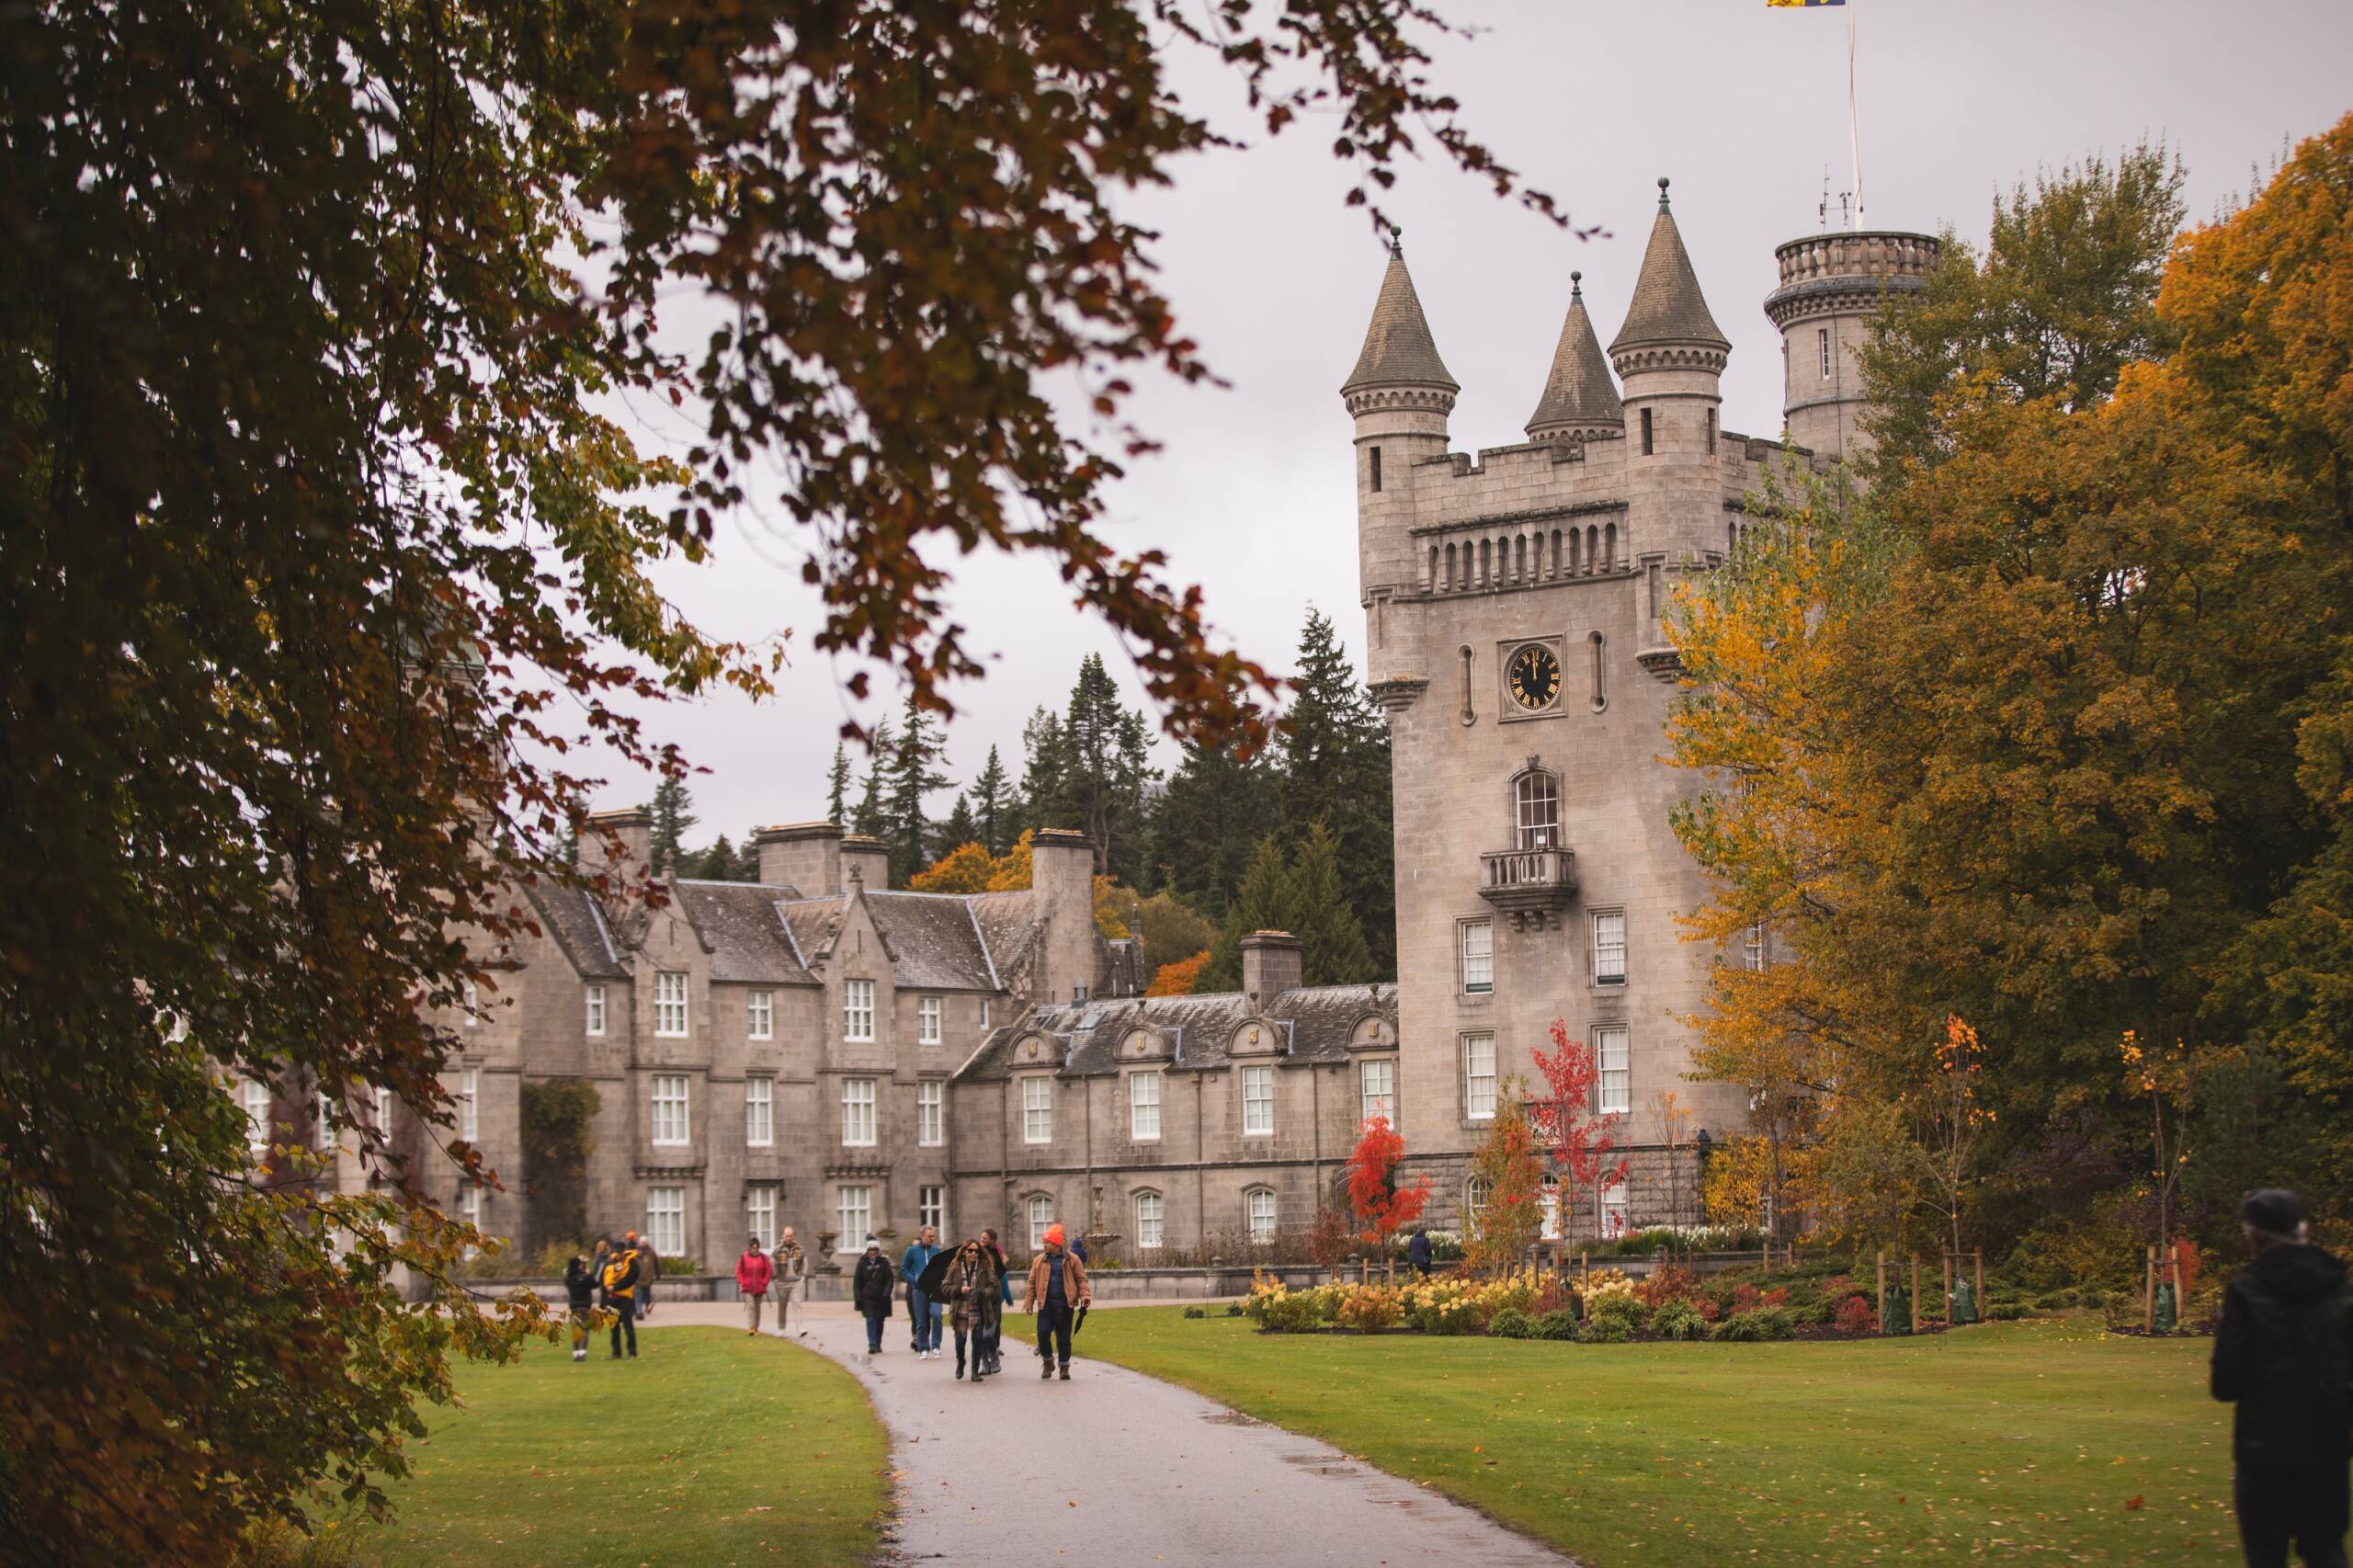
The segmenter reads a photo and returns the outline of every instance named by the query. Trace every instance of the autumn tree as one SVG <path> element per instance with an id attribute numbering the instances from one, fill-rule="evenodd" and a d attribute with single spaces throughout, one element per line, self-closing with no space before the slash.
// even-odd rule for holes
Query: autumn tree
<path id="1" fill-rule="evenodd" d="M 906 882 L 910 891 L 935 893 L 977 893 L 988 891 L 997 864 L 977 842 L 961 845 L 929 867 L 915 874 Z"/>
<path id="2" fill-rule="evenodd" d="M 1493 1122 L 1472 1155 L 1470 1178 L 1481 1196 L 1466 1229 L 1465 1259 L 1474 1268 L 1493 1272 L 1515 1267 L 1534 1244 L 1540 1231 L 1544 1153 L 1528 1105 L 1525 1084 L 1515 1076 L 1499 1085 Z"/>
<path id="3" fill-rule="evenodd" d="M 1425 1176 L 1411 1187 L 1399 1187 L 1396 1172 L 1404 1156 L 1404 1142 L 1385 1116 L 1367 1118 L 1347 1166 L 1347 1189 L 1361 1239 L 1389 1256 L 1395 1235 L 1419 1219 L 1429 1197 L 1430 1184 Z"/>
<path id="4" fill-rule="evenodd" d="M 1595 1109 L 1599 1073 L 1597 1056 L 1587 1045 L 1568 1036 L 1564 1020 L 1555 1019 L 1549 1028 L 1552 1050 L 1536 1049 L 1532 1057 L 1544 1087 L 1527 1108 L 1535 1142 L 1557 1179 L 1564 1236 L 1570 1217 L 1582 1211 L 1577 1200 L 1580 1192 L 1597 1196 L 1603 1187 L 1624 1180 L 1629 1167 L 1626 1157 L 1609 1158 L 1618 1145 L 1623 1118 Z"/>
<path id="5" fill-rule="evenodd" d="M 1172 960 L 1157 966 L 1145 992 L 1146 996 L 1173 996 L 1191 994 L 1199 986 L 1200 973 L 1210 961 L 1210 951 L 1204 949 L 1187 959 Z"/>
<path id="6" fill-rule="evenodd" d="M 1270 676 L 1208 633 L 1199 594 L 1100 533 L 1106 490 L 1149 441 L 1123 412 L 1138 369 L 1199 381 L 1210 373 L 1154 278 L 1151 240 L 1113 205 L 1222 139 L 1171 88 L 1166 51 L 1205 48 L 1270 134 L 1312 109 L 1368 205 L 1421 139 L 1505 191 L 1516 189 L 1428 79 L 1423 41 L 1442 28 L 1415 0 L 1191 8 L 1159 0 L 1017 0 L 985 9 L 786 0 L 688 8 L 622 0 L 163 6 L 49 0 L 0 31 L 0 1240 L 15 1276 L 0 1301 L 0 1483 L 12 1553 L 53 1563 L 222 1561 L 249 1520 L 289 1514 L 320 1483 L 372 1506 L 457 1354 L 504 1354 L 537 1305 L 501 1326 L 451 1282 L 455 1236 L 364 1122 L 334 1110 L 382 1184 L 350 1197 L 245 1182 L 247 1130 L 219 1087 L 222 1062 L 346 1108 L 388 1087 L 406 1116 L 448 1125 L 449 1017 L 531 919 L 522 883 L 574 874 L 555 847 L 585 824 L 597 767 L 678 774 L 631 715 L 727 680 L 759 692 L 769 659 L 708 638 L 663 600 L 652 568 L 710 560 L 725 515 L 755 500 L 785 533 L 821 608 L 804 643 L 893 670 L 938 719 L 980 665 L 946 607 L 952 562 L 972 551 L 1039 554 L 1131 652 L 1144 696 L 1188 739 L 1262 735 Z M 698 436 L 678 461 L 645 458 L 603 410 L 636 398 L 673 404 Z M 690 331 L 665 328 L 688 295 L 708 307 Z M 1092 403 L 1067 420 L 1058 389 L 1075 381 Z M 427 1307 L 396 1299 L 404 1269 Z"/>

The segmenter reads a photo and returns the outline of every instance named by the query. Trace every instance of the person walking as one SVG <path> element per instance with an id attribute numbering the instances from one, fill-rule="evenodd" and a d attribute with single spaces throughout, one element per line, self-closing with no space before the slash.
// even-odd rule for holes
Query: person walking
<path id="1" fill-rule="evenodd" d="M 1002 1312 L 1013 1305 L 1008 1261 L 994 1228 L 984 1228 L 980 1233 L 980 1239 L 991 1256 L 996 1276 L 1000 1308 L 991 1318 L 988 1325 L 985 1363 L 987 1375 L 998 1375 L 1001 1371 Z"/>
<path id="2" fill-rule="evenodd" d="M 895 1276 L 877 1237 L 870 1233 L 865 1237 L 864 1251 L 853 1273 L 853 1301 L 866 1321 L 869 1358 L 882 1352 L 883 1324 L 890 1314 L 895 1289 Z"/>
<path id="3" fill-rule="evenodd" d="M 625 1242 L 637 1251 L 641 1278 L 636 1298 L 636 1315 L 641 1321 L 650 1317 L 654 1306 L 654 1284 L 661 1278 L 663 1271 L 660 1256 L 650 1237 L 632 1231 L 626 1233 Z"/>
<path id="4" fill-rule="evenodd" d="M 1073 1313 L 1092 1302 L 1085 1266 L 1065 1248 L 1063 1228 L 1057 1222 L 1045 1229 L 1043 1247 L 1031 1268 L 1025 1310 L 1036 1312 L 1042 1379 L 1054 1377 L 1058 1361 L 1061 1381 L 1069 1381 Z"/>
<path id="5" fill-rule="evenodd" d="M 587 1343 L 590 1331 L 590 1314 L 594 1308 L 598 1278 L 585 1257 L 575 1254 L 568 1261 L 564 1277 L 568 1301 L 572 1357 L 574 1363 L 585 1363 L 587 1358 Z"/>
<path id="6" fill-rule="evenodd" d="M 1433 1263 L 1433 1246 L 1426 1227 L 1417 1226 L 1408 1243 L 1407 1255 L 1409 1265 L 1421 1276 L 1427 1278 L 1431 1274 Z"/>
<path id="7" fill-rule="evenodd" d="M 971 1381 L 976 1384 L 988 1375 L 986 1349 L 993 1333 L 1001 1323 L 1001 1275 L 991 1251 L 980 1239 L 972 1239 L 962 1244 L 949 1266 L 944 1292 L 950 1314 L 956 1358 L 956 1377 L 961 1380 L 966 1377 L 968 1341 L 971 1354 Z"/>
<path id="8" fill-rule="evenodd" d="M 789 1312 L 797 1290 L 807 1276 L 807 1260 L 804 1252 L 798 1246 L 793 1226 L 783 1227 L 771 1258 L 776 1325 L 779 1336 L 784 1336 L 790 1332 Z M 801 1337 L 807 1337 L 807 1331 L 798 1331 Z"/>
<path id="9" fill-rule="evenodd" d="M 617 1314 L 611 1332 L 611 1358 L 621 1358 L 623 1337 L 626 1333 L 629 1357 L 634 1359 L 638 1354 L 636 1329 L 636 1292 L 642 1280 L 637 1249 L 624 1243 L 610 1253 L 600 1279 L 607 1307 Z"/>
<path id="10" fill-rule="evenodd" d="M 747 1333 L 754 1337 L 758 1334 L 762 1311 L 773 1275 L 773 1267 L 756 1234 L 750 1236 L 746 1252 L 739 1258 L 736 1267 L 736 1281 L 746 1309 Z"/>
<path id="11" fill-rule="evenodd" d="M 938 1358 L 940 1337 L 941 1303 L 928 1301 L 919 1283 L 926 1266 L 941 1252 L 936 1229 L 926 1225 L 904 1254 L 900 1265 L 900 1277 L 906 1282 L 911 1313 L 911 1346 L 920 1358 Z"/>
<path id="12" fill-rule="evenodd" d="M 2253 1253 L 2252 1262 L 2227 1285 L 2211 1354 L 2211 1388 L 2214 1399 L 2234 1403 L 2234 1500 L 2244 1555 L 2250 1568 L 2285 1568 L 2290 1541 L 2308 1568 L 2347 1568 L 2348 1460 L 2353 1460 L 2353 1290 L 2342 1261 L 2308 1243 L 2308 1228 L 2294 1193 L 2275 1188 L 2247 1194 L 2238 1208 L 2239 1226 Z"/>

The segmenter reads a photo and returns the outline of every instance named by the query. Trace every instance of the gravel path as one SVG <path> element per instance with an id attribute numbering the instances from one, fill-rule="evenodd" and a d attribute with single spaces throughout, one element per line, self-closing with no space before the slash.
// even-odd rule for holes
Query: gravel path
<path id="1" fill-rule="evenodd" d="M 955 1380 L 952 1342 L 939 1361 L 919 1361 L 909 1350 L 904 1315 L 886 1324 L 885 1353 L 867 1362 L 862 1323 L 831 1302 L 795 1315 L 811 1346 L 842 1362 L 865 1383 L 893 1439 L 900 1506 L 894 1543 L 899 1562 L 952 1562 L 963 1568 L 1036 1564 L 1060 1556 L 1102 1568 L 1157 1563 L 1386 1564 L 1569 1565 L 1571 1561 L 1439 1495 L 1358 1462 L 1329 1446 L 1252 1419 L 1177 1387 L 1085 1357 L 1082 1334 L 1070 1383 L 1040 1381 L 1032 1346 L 1008 1339 L 1003 1376 L 976 1385 Z M 690 1307 L 660 1308 L 656 1322 L 741 1322 L 734 1310 Z"/>

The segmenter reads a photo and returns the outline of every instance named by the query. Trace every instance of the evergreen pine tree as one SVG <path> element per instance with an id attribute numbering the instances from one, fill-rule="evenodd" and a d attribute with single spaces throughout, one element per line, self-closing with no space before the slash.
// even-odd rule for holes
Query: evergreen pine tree
<path id="1" fill-rule="evenodd" d="M 881 838 L 884 830 L 883 786 L 885 767 L 893 749 L 892 733 L 889 720 L 879 722 L 875 731 L 859 801 L 847 825 L 850 832 Z"/>
<path id="2" fill-rule="evenodd" d="M 1023 733 L 1025 766 L 1021 790 L 1021 809 L 1013 829 L 1016 838 L 1021 831 L 1073 825 L 1064 817 L 1063 778 L 1068 762 L 1061 719 L 1040 705 L 1025 724 Z"/>
<path id="3" fill-rule="evenodd" d="M 1304 843 L 1312 825 L 1321 822 L 1334 837 L 1346 906 L 1354 913 L 1375 967 L 1370 978 L 1394 977 L 1395 908 L 1390 742 L 1385 722 L 1360 682 L 1332 622 L 1311 608 L 1302 631 L 1296 697 L 1287 713 L 1281 762 L 1281 818 L 1287 839 L 1295 848 Z"/>
<path id="4" fill-rule="evenodd" d="M 734 881 L 737 857 L 734 848 L 727 835 L 722 833 L 708 848 L 699 853 L 685 856 L 681 875 L 707 881 Z"/>
<path id="5" fill-rule="evenodd" d="M 579 836 L 577 830 L 567 823 L 559 839 L 558 854 L 561 860 L 565 866 L 577 867 Z"/>
<path id="6" fill-rule="evenodd" d="M 1097 870 L 1135 885 L 1143 864 L 1144 789 L 1158 775 L 1149 763 L 1149 732 L 1142 714 L 1121 705 L 1118 687 L 1098 654 L 1085 657 L 1069 699 L 1062 727 L 1064 759 L 1061 798 L 1077 820 L 1068 824 L 1084 831 L 1095 846 Z"/>
<path id="7" fill-rule="evenodd" d="M 1337 841 L 1320 822 L 1311 824 L 1296 853 L 1291 873 L 1296 926 L 1290 928 L 1302 938 L 1303 981 L 1308 986 L 1360 983 L 1374 979 L 1374 961 L 1344 889 Z"/>
<path id="8" fill-rule="evenodd" d="M 931 853 L 934 861 L 966 844 L 980 843 L 985 847 L 982 828 L 966 795 L 961 791 L 956 797 L 950 812 L 935 838 Z"/>
<path id="9" fill-rule="evenodd" d="M 883 773 L 881 835 L 889 848 L 891 886 L 904 888 L 910 878 L 928 865 L 932 836 L 925 812 L 925 799 L 949 781 L 937 767 L 943 748 L 937 720 L 917 705 L 911 690 L 903 711 L 902 727 Z"/>
<path id="10" fill-rule="evenodd" d="M 971 792 L 978 840 L 992 858 L 1001 857 L 1009 846 L 1018 812 L 1018 802 L 994 744 Z"/>
<path id="11" fill-rule="evenodd" d="M 827 820 L 838 827 L 844 825 L 846 821 L 847 793 L 851 770 L 844 744 L 837 741 L 828 777 L 828 812 Z"/>
<path id="12" fill-rule="evenodd" d="M 1279 839 L 1271 835 L 1260 842 L 1238 890 L 1208 964 L 1195 986 L 1196 993 L 1236 992 L 1241 986 L 1241 938 L 1262 928 L 1296 933 L 1298 926 L 1297 892 L 1288 860 Z"/>
<path id="13" fill-rule="evenodd" d="M 676 869 L 679 861 L 684 835 L 699 819 L 690 812 L 691 799 L 682 778 L 665 778 L 657 787 L 648 809 L 654 817 L 649 845 L 652 863 L 656 869 Z"/>
<path id="14" fill-rule="evenodd" d="M 1153 813 L 1148 840 L 1149 886 L 1174 891 L 1213 921 L 1222 920 L 1232 906 L 1256 845 L 1281 828 L 1277 777 L 1265 754 L 1244 761 L 1228 751 L 1188 747 Z"/>

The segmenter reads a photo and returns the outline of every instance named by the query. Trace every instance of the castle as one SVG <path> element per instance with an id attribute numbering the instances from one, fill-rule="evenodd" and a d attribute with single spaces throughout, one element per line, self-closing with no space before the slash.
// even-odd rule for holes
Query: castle
<path id="1" fill-rule="evenodd" d="M 415 1161 L 426 1189 L 493 1233 L 531 1238 L 522 1116 L 526 1084 L 578 1079 L 598 1090 L 581 1196 L 590 1226 L 645 1230 L 660 1251 L 716 1267 L 784 1223 L 846 1259 L 869 1232 L 998 1230 L 1017 1255 L 1058 1220 L 1112 1236 L 1130 1261 L 1306 1228 L 1332 1192 L 1366 1116 L 1389 1115 L 1434 1187 L 1431 1222 L 1453 1228 L 1480 1199 L 1468 1168 L 1497 1099 L 1558 1018 L 1598 1054 L 1597 1110 L 1624 1116 L 1628 1179 L 1548 1214 L 1548 1229 L 1571 1237 L 1697 1216 L 1699 1150 L 1746 1122 L 1742 1089 L 1684 1080 L 1710 964 L 1769 960 L 1761 935 L 1730 955 L 1682 942 L 1675 919 L 1704 895 L 1668 816 L 1693 782 L 1658 763 L 1677 664 L 1661 622 L 1677 580 L 1723 562 L 1783 446 L 1722 429 L 1718 387 L 1730 348 L 1700 290 L 1661 184 L 1660 204 L 1629 311 L 1605 356 L 1577 283 L 1523 443 L 1462 455 L 1447 450 L 1455 393 L 1401 253 L 1393 252 L 1344 400 L 1352 417 L 1370 681 L 1393 732 L 1399 984 L 1304 988 L 1296 940 L 1276 932 L 1247 938 L 1239 994 L 1143 999 L 1133 951 L 1095 934 L 1089 843 L 1076 833 L 1037 833 L 1030 890 L 964 896 L 891 891 L 881 846 L 819 823 L 761 831 L 757 884 L 671 880 L 658 908 L 605 903 L 580 888 L 525 888 L 541 931 L 491 957 L 498 985 L 453 1017 L 460 1136 L 507 1176 L 503 1190 L 460 1184 L 447 1161 Z M 1887 290 L 1922 288 L 1938 243 L 1921 234 L 1834 233 L 1784 244 L 1768 312 L 1784 336 L 1789 440 L 1823 467 L 1861 450 L 1853 348 Z M 257 1137 L 317 1135 L 317 1107 L 288 1085 L 239 1086 Z M 637 870 L 647 858 L 651 819 L 629 811 L 600 817 Z M 431 1141 L 406 1112 L 382 1099 L 372 1110 L 396 1150 L 422 1155 Z M 1669 1126 L 1661 1095 L 1672 1088 L 1688 1116 Z M 365 1180 L 347 1147 L 341 1179 Z"/>

